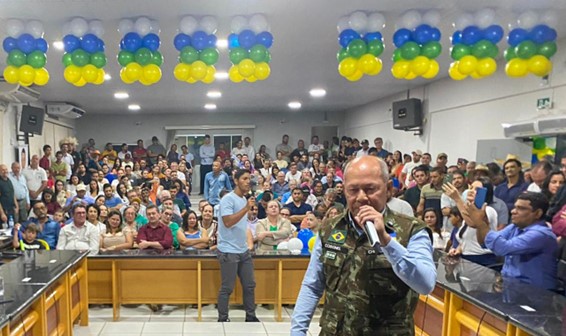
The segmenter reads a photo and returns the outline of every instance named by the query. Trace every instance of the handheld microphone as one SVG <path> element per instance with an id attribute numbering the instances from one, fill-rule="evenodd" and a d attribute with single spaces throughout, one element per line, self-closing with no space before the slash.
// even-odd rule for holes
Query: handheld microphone
<path id="1" fill-rule="evenodd" d="M 377 244 L 381 244 L 376 230 L 373 222 L 370 221 L 366 221 L 364 225 L 364 229 L 369 241 L 370 245 L 373 247 Z"/>

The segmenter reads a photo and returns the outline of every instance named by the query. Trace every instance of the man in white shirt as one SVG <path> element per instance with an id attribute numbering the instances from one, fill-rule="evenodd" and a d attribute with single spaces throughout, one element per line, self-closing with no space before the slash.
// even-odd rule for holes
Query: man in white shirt
<path id="1" fill-rule="evenodd" d="M 118 159 L 119 157 L 122 161 L 123 160 L 125 159 L 127 154 L 129 154 L 130 158 L 132 157 L 132 153 L 128 150 L 128 145 L 125 143 L 124 142 L 121 146 L 121 150 L 118 154 Z"/>
<path id="2" fill-rule="evenodd" d="M 531 177 L 532 183 L 528 186 L 527 191 L 536 192 L 541 192 L 541 187 L 547 176 L 549 175 L 553 168 L 551 164 L 547 161 L 543 160 L 535 164 L 531 171 Z"/>
<path id="3" fill-rule="evenodd" d="M 99 230 L 92 224 L 86 220 L 86 207 L 82 204 L 76 204 L 72 211 L 73 217 L 73 221 L 61 228 L 57 245 L 57 250 L 90 250 L 90 254 L 93 255 L 97 254 L 99 250 L 99 245 L 100 237 Z"/>
<path id="4" fill-rule="evenodd" d="M 205 135 L 204 144 L 200 146 L 199 150 L 200 158 L 200 195 L 204 194 L 204 180 L 207 173 L 212 171 L 212 165 L 215 155 L 215 149 L 210 140 L 210 135 Z"/>
<path id="5" fill-rule="evenodd" d="M 406 164 L 404 166 L 401 173 L 400 177 L 400 181 L 404 184 L 405 188 L 409 188 L 410 181 L 412 181 L 412 171 L 413 169 L 421 164 L 420 162 L 422 155 L 422 151 L 420 150 L 416 150 L 412 152 L 413 161 Z"/>
<path id="6" fill-rule="evenodd" d="M 247 150 L 243 148 L 243 144 L 242 140 L 238 140 L 236 143 L 236 147 L 235 147 L 232 149 L 231 154 L 233 156 L 242 155 L 246 155 L 248 154 Z"/>
<path id="7" fill-rule="evenodd" d="M 366 139 L 364 139 L 361 143 L 362 147 L 358 152 L 357 150 L 356 157 L 358 157 L 364 156 L 368 155 L 369 147 L 369 141 Z"/>
<path id="8" fill-rule="evenodd" d="M 321 157 L 324 151 L 324 146 L 321 144 L 319 144 L 319 139 L 317 135 L 313 135 L 311 139 L 311 143 L 309 146 L 308 151 L 309 157 L 309 161 L 312 161 L 314 154 L 319 154 Z"/>
<path id="9" fill-rule="evenodd" d="M 71 176 L 74 169 L 75 162 L 72 156 L 68 151 L 69 151 L 69 145 L 67 144 L 62 144 L 61 147 L 61 152 L 63 153 L 63 157 L 62 160 L 66 163 L 68 168 L 66 172 L 66 181 L 70 181 Z"/>
<path id="10" fill-rule="evenodd" d="M 302 173 L 298 171 L 297 164 L 293 162 L 293 163 L 290 164 L 290 170 L 286 173 L 285 177 L 285 181 L 289 183 L 292 179 L 293 180 L 297 181 L 297 184 L 300 184 L 301 180 Z"/>
<path id="11" fill-rule="evenodd" d="M 9 174 L 9 178 L 11 181 L 14 188 L 14 195 L 18 204 L 18 209 L 19 211 L 18 216 L 15 217 L 17 222 L 21 223 L 27 220 L 27 216 L 30 209 L 30 202 L 29 191 L 27 185 L 27 181 L 21 173 L 21 167 L 19 162 L 13 162 L 11 166 L 12 171 Z"/>
<path id="12" fill-rule="evenodd" d="M 23 175 L 25 178 L 27 183 L 27 187 L 29 191 L 29 195 L 31 206 L 33 206 L 36 202 L 41 201 L 42 192 L 47 186 L 47 174 L 45 170 L 39 166 L 39 159 L 38 155 L 33 155 L 31 158 L 31 162 L 29 166 L 23 170 Z"/>

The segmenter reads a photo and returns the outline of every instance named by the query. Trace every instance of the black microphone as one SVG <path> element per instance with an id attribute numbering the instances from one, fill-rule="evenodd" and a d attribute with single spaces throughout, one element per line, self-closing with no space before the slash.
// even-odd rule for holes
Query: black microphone
<path id="1" fill-rule="evenodd" d="M 376 244 L 380 244 L 379 236 L 378 236 L 374 223 L 370 221 L 366 221 L 364 225 L 364 229 L 369 241 L 370 245 L 374 248 Z"/>

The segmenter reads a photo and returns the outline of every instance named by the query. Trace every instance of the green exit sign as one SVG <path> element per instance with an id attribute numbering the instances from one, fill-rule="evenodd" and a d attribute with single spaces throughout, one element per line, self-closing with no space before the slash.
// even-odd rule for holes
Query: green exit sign
<path id="1" fill-rule="evenodd" d="M 551 99 L 548 97 L 544 97 L 546 98 L 541 98 L 537 99 L 537 109 L 546 109 L 551 108 Z"/>

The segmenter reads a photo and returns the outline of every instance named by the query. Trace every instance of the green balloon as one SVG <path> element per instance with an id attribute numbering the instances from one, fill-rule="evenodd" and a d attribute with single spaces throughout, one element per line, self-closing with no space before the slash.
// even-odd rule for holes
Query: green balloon
<path id="1" fill-rule="evenodd" d="M 534 137 L 533 140 L 533 149 L 537 149 L 538 150 L 546 148 L 546 139 L 542 137 Z"/>
<path id="2" fill-rule="evenodd" d="M 234 64 L 239 64 L 240 62 L 248 57 L 248 54 L 246 50 L 240 47 L 238 47 L 230 50 L 229 55 L 230 61 Z"/>
<path id="3" fill-rule="evenodd" d="M 91 55 L 91 64 L 100 69 L 101 68 L 103 68 L 107 63 L 107 59 L 104 53 L 102 52 L 97 52 Z"/>
<path id="4" fill-rule="evenodd" d="M 136 51 L 135 56 L 135 61 L 141 65 L 144 66 L 150 64 L 153 57 L 152 51 L 147 48 L 141 48 Z"/>
<path id="5" fill-rule="evenodd" d="M 122 50 L 124 51 L 120 51 L 118 55 L 118 63 L 123 67 L 133 62 L 134 62 L 135 58 L 133 54 L 133 53 L 126 51 Z"/>
<path id="6" fill-rule="evenodd" d="M 161 66 L 163 63 L 163 58 L 162 54 L 158 51 L 153 51 L 153 56 L 151 62 L 153 64 L 158 65 L 156 66 Z"/>
<path id="7" fill-rule="evenodd" d="M 8 55 L 7 62 L 10 65 L 17 67 L 19 67 L 26 64 L 26 54 L 21 51 L 16 49 L 11 51 L 10 51 Z"/>
<path id="8" fill-rule="evenodd" d="M 471 48 L 463 44 L 455 44 L 451 49 L 451 57 L 455 60 L 459 60 L 463 57 L 471 54 Z"/>
<path id="9" fill-rule="evenodd" d="M 255 62 L 258 63 L 264 62 L 266 56 L 267 50 L 267 49 L 264 45 L 258 44 L 253 46 L 250 50 L 249 55 L 250 59 Z"/>
<path id="10" fill-rule="evenodd" d="M 89 64 L 90 60 L 89 54 L 85 51 L 81 49 L 76 49 L 72 54 L 72 58 L 73 64 L 79 67 L 82 67 L 88 64 Z"/>
<path id="11" fill-rule="evenodd" d="M 487 52 L 487 57 L 496 59 L 499 54 L 499 49 L 497 45 L 496 44 L 490 43 L 490 45 Z"/>
<path id="12" fill-rule="evenodd" d="M 513 59 L 517 57 L 517 56 L 515 52 L 515 48 L 514 47 L 510 47 L 504 51 L 504 57 L 506 60 L 508 62 Z"/>
<path id="13" fill-rule="evenodd" d="M 210 65 L 214 65 L 218 61 L 219 55 L 218 51 L 214 48 L 206 48 L 200 52 L 200 60 L 202 60 L 205 64 Z"/>
<path id="14" fill-rule="evenodd" d="M 44 67 L 46 63 L 46 56 L 44 53 L 39 50 L 35 50 L 27 55 L 27 63 L 31 66 L 36 69 L 39 69 Z"/>
<path id="15" fill-rule="evenodd" d="M 409 41 L 411 42 L 407 42 L 400 48 L 401 50 L 401 55 L 404 59 L 408 60 L 412 60 L 417 57 L 420 53 L 420 49 L 419 45 L 415 42 Z"/>
<path id="16" fill-rule="evenodd" d="M 348 44 L 347 49 L 349 55 L 355 58 L 359 58 L 367 52 L 367 48 L 366 44 L 363 40 L 359 39 L 355 39 Z"/>
<path id="17" fill-rule="evenodd" d="M 373 55 L 374 56 L 378 57 L 382 54 L 384 50 L 384 46 L 382 41 L 380 40 L 373 40 L 369 42 L 367 46 L 367 52 Z"/>
<path id="18" fill-rule="evenodd" d="M 271 52 L 270 54 L 269 50 L 267 50 L 265 61 L 266 63 L 270 63 L 271 61 Z"/>
<path id="19" fill-rule="evenodd" d="M 199 59 L 199 55 L 198 51 L 194 48 L 189 46 L 182 48 L 180 55 L 180 58 L 181 62 L 187 64 L 191 64 Z"/>
<path id="20" fill-rule="evenodd" d="M 402 60 L 403 60 L 403 57 L 401 55 L 401 49 L 397 48 L 399 49 L 395 49 L 392 56 L 392 61 L 395 62 Z"/>
<path id="21" fill-rule="evenodd" d="M 340 62 L 344 59 L 348 57 L 348 53 L 346 49 L 347 48 L 341 48 L 339 52 L 337 54 L 337 58 L 338 62 Z"/>
<path id="22" fill-rule="evenodd" d="M 545 42 L 539 46 L 537 53 L 540 55 L 544 56 L 549 59 L 555 54 L 557 50 L 557 46 L 555 42 Z"/>
<path id="23" fill-rule="evenodd" d="M 492 44 L 492 43 L 486 40 L 480 40 L 480 41 L 473 45 L 472 48 L 472 55 L 479 59 L 483 58 L 488 57 L 490 48 L 491 48 Z"/>
<path id="24" fill-rule="evenodd" d="M 62 62 L 65 67 L 66 67 L 73 64 L 72 61 L 72 57 L 70 53 L 65 53 L 62 58 Z"/>
<path id="25" fill-rule="evenodd" d="M 442 47 L 440 43 L 436 41 L 432 41 L 423 45 L 421 49 L 421 55 L 426 57 L 430 59 L 434 59 L 438 57 L 441 53 L 442 51 Z"/>
<path id="26" fill-rule="evenodd" d="M 523 59 L 529 59 L 537 53 L 537 47 L 535 43 L 529 40 L 521 42 L 519 45 L 518 44 L 515 48 L 515 52 L 517 56 Z"/>

